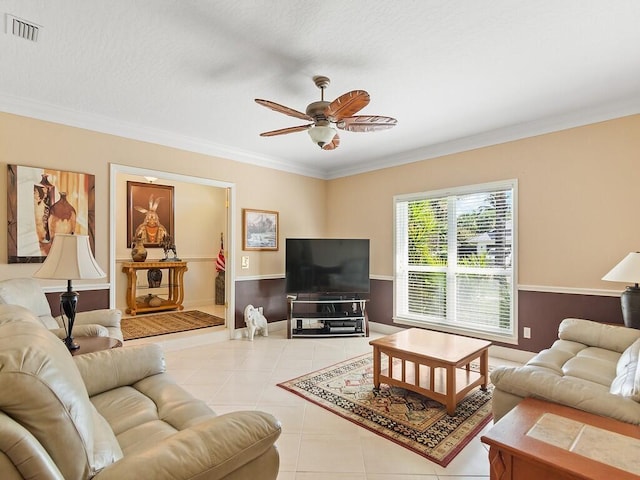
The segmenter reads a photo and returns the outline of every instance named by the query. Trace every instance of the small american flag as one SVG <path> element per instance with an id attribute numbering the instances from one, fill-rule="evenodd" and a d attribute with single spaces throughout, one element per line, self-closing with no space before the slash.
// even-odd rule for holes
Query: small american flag
<path id="1" fill-rule="evenodd" d="M 223 233 L 221 233 L 221 241 L 220 250 L 217 257 L 215 267 L 217 272 L 224 272 L 225 270 L 225 259 L 224 254 L 223 237 Z"/>

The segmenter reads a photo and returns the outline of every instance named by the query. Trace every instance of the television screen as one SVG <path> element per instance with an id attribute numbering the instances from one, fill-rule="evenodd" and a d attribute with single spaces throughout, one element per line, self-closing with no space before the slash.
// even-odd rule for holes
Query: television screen
<path id="1" fill-rule="evenodd" d="M 347 294 L 369 293 L 370 288 L 369 269 L 369 239 L 296 239 L 288 238 L 286 242 L 286 293 Z"/>

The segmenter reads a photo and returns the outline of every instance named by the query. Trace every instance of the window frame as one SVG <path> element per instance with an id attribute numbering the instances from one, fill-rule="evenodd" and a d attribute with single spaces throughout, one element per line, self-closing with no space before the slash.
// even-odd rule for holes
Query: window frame
<path id="1" fill-rule="evenodd" d="M 393 320 L 394 324 L 424 328 L 450 333 L 461 334 L 509 344 L 518 344 L 518 287 L 517 283 L 518 275 L 518 183 L 517 178 L 499 181 L 398 195 L 393 197 Z M 402 253 L 399 249 L 398 240 L 398 231 L 403 225 L 398 216 L 398 204 L 402 203 L 477 193 L 487 193 L 497 190 L 508 190 L 512 190 L 511 209 L 512 234 L 511 243 L 511 315 L 511 331 L 502 333 L 469 325 L 462 327 L 451 324 L 448 320 L 442 321 L 431 321 L 426 317 L 420 318 L 416 315 L 407 315 L 398 312 L 399 294 L 399 263 L 404 264 L 401 260 Z M 457 250 L 452 251 L 450 247 L 456 245 L 457 229 L 452 236 L 448 227 L 447 236 L 449 244 L 449 258 L 457 256 Z M 449 274 L 460 271 L 460 266 L 449 268 L 450 261 L 447 266 L 441 268 Z M 455 288 L 453 294 L 447 293 L 447 302 L 455 302 Z M 408 287 L 407 280 L 404 280 L 406 289 Z M 406 235 L 406 223 L 403 231 Z"/>

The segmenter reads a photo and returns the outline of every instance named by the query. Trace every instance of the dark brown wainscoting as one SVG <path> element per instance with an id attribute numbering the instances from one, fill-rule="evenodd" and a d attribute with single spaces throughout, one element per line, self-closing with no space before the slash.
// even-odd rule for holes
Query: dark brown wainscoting
<path id="1" fill-rule="evenodd" d="M 518 291 L 518 300 L 519 341 L 518 345 L 495 343 L 503 346 L 527 351 L 536 352 L 549 347 L 557 338 L 558 327 L 563 318 L 582 318 L 604 323 L 623 324 L 619 297 L 531 291 Z M 368 307 L 369 321 L 394 326 L 392 319 L 393 282 L 385 280 L 371 280 L 371 300 Z M 522 334 L 525 326 L 531 328 L 531 339 L 524 339 Z"/>
<path id="2" fill-rule="evenodd" d="M 558 327 L 563 318 L 582 318 L 604 323 L 623 324 L 619 297 L 531 291 L 518 291 L 518 300 L 519 341 L 518 345 L 495 343 L 503 346 L 527 351 L 536 352 L 549 347 L 557 338 Z M 385 280 L 371 280 L 371 300 L 368 307 L 369 321 L 394 326 L 392 319 L 393 282 Z M 522 334 L 525 326 L 531 328 L 531 339 L 524 339 Z"/>
<path id="3" fill-rule="evenodd" d="M 529 351 L 536 352 L 549 347 L 557 338 L 558 327 L 561 321 L 566 318 L 579 318 L 591 320 L 603 323 L 623 324 L 620 297 L 589 295 L 527 291 L 519 291 L 518 299 L 519 325 L 519 349 Z M 522 338 L 523 327 L 531 328 L 531 339 Z"/>
<path id="4" fill-rule="evenodd" d="M 287 319 L 287 312 L 286 287 L 284 278 L 272 279 L 239 281 L 235 282 L 235 328 L 244 328 L 244 310 L 249 303 L 255 307 L 263 307 L 265 316 L 269 322 L 281 321 Z"/>
<path id="5" fill-rule="evenodd" d="M 562 293 L 553 293 L 523 290 L 518 292 L 519 334 L 519 345 L 495 343 L 505 347 L 534 352 L 547 348 L 557 339 L 558 326 L 564 318 L 582 318 L 604 323 L 623 324 L 619 297 Z M 265 316 L 271 322 L 287 319 L 287 307 L 285 288 L 285 279 L 281 279 L 256 280 L 236 282 L 236 301 L 235 324 L 236 328 L 244 328 L 243 311 L 247 304 L 264 307 Z M 393 282 L 389 280 L 380 280 L 372 279 L 370 298 L 367 308 L 370 322 L 399 327 L 392 322 L 393 295 Z M 531 329 L 531 339 L 524 339 L 522 335 L 525 326 Z"/>
<path id="6" fill-rule="evenodd" d="M 93 290 L 79 291 L 78 294 L 79 294 L 77 306 L 77 311 L 85 311 L 109 308 L 109 289 L 102 289 L 98 290 Z M 58 316 L 60 312 L 60 292 L 51 292 L 45 294 L 50 305 L 53 316 Z"/>

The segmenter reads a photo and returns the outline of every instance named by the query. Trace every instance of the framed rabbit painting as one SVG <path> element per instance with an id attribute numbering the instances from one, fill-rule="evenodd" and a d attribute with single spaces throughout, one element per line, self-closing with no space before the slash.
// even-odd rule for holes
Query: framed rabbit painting
<path id="1" fill-rule="evenodd" d="M 127 181 L 127 247 L 130 248 L 135 239 L 141 238 L 145 247 L 159 247 L 164 237 L 168 235 L 175 239 L 174 232 L 174 187 L 149 183 Z"/>

